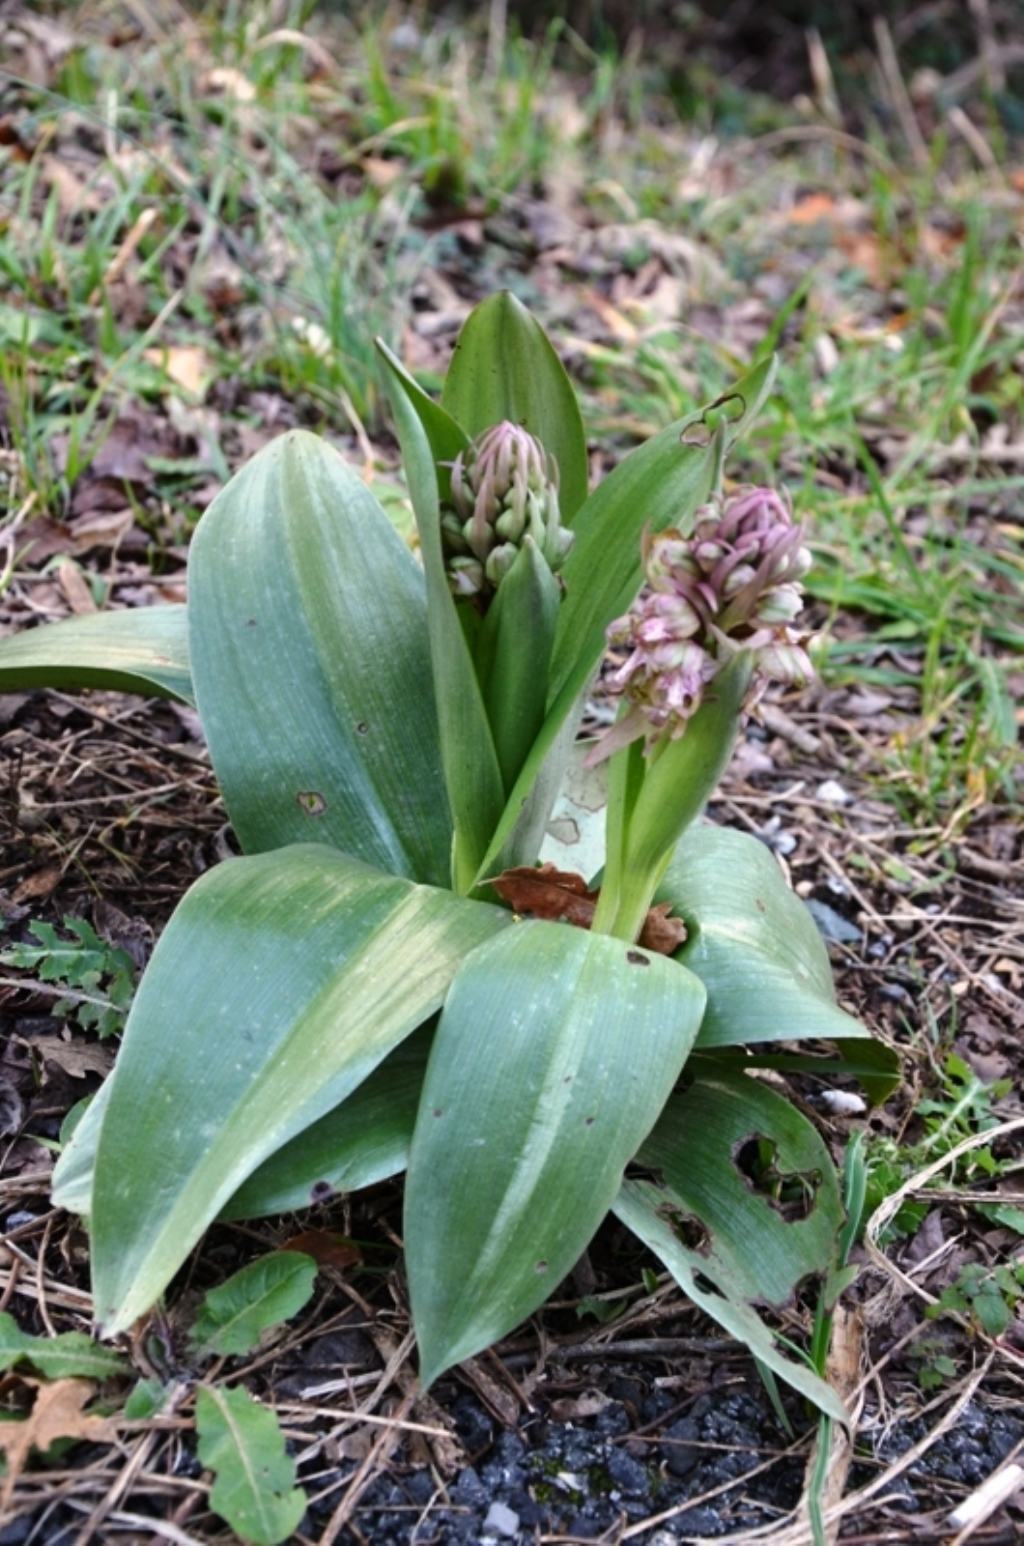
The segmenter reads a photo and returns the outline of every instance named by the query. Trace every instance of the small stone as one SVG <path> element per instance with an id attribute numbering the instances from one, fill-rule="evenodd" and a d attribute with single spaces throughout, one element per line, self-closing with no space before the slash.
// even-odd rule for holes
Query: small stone
<path id="1" fill-rule="evenodd" d="M 682 1477 L 689 1475 L 697 1465 L 701 1457 L 701 1451 L 693 1444 L 699 1437 L 698 1423 L 691 1416 L 681 1418 L 666 1429 L 663 1438 L 669 1441 L 662 1444 L 661 1453 L 667 1467 L 675 1476 Z"/>
<path id="2" fill-rule="evenodd" d="M 863 1114 L 867 1109 L 866 1103 L 862 1097 L 854 1092 L 826 1089 L 821 1092 L 818 1098 L 821 1105 L 833 1115 L 838 1116 L 850 1116 Z"/>
<path id="3" fill-rule="evenodd" d="M 505 1504 L 496 1500 L 490 1507 L 484 1521 L 484 1529 L 506 1538 L 514 1537 L 519 1529 L 519 1515 Z"/>
<path id="4" fill-rule="evenodd" d="M 837 780 L 825 780 L 817 787 L 816 797 L 824 803 L 840 806 L 846 805 L 853 798 Z"/>
<path id="5" fill-rule="evenodd" d="M 612 1483 L 627 1497 L 643 1497 L 649 1492 L 649 1479 L 643 1466 L 621 1449 L 611 1448 L 604 1466 Z"/>

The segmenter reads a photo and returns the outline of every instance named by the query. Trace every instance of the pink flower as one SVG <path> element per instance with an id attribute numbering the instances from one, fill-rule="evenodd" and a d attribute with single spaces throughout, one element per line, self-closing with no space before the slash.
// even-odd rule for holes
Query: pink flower
<path id="1" fill-rule="evenodd" d="M 757 698 L 769 679 L 800 686 L 813 679 L 813 669 L 795 625 L 803 604 L 802 579 L 811 563 L 801 527 L 794 522 L 789 506 L 777 491 L 767 488 L 745 488 L 727 501 L 716 500 L 699 510 L 691 537 L 673 529 L 645 535 L 643 553 L 647 585 L 629 612 L 612 623 L 607 630 L 609 644 L 629 649 L 626 661 L 608 677 L 608 687 L 631 707 L 598 743 L 589 760 L 595 763 L 642 734 L 650 747 L 664 737 L 679 738 L 701 703 L 708 683 L 740 649 L 755 655 L 750 698 Z"/>

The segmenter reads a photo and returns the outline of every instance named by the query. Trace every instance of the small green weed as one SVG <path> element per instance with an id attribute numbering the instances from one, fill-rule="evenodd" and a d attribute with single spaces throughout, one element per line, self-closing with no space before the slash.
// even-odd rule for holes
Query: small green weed
<path id="1" fill-rule="evenodd" d="M 937 1319 L 948 1313 L 956 1313 L 967 1317 L 971 1323 L 993 1339 L 1003 1336 L 1013 1322 L 1017 1305 L 1024 1299 L 1024 1262 L 1013 1264 L 999 1264 L 989 1267 L 979 1262 L 970 1262 L 962 1268 L 956 1280 L 942 1290 L 936 1303 L 927 1307 L 925 1314 L 929 1319 Z"/>
<path id="2" fill-rule="evenodd" d="M 36 983 L 18 981 L 19 986 L 61 985 L 60 990 L 50 990 L 55 1001 L 51 1012 L 85 1030 L 94 1030 L 102 1039 L 121 1031 L 135 989 L 136 965 L 126 951 L 101 939 L 87 920 L 66 916 L 63 921 L 64 938 L 50 922 L 32 921 L 27 929 L 37 943 L 19 942 L 0 952 L 0 965 L 35 975 Z"/>

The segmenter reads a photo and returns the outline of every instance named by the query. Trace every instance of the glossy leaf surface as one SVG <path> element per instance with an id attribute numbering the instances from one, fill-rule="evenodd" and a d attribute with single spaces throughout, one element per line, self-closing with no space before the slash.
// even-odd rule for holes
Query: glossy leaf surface
<path id="1" fill-rule="evenodd" d="M 403 1041 L 344 1101 L 272 1154 L 242 1184 L 220 1211 L 221 1219 L 253 1219 L 302 1209 L 341 1193 L 359 1190 L 405 1170 L 433 1030 L 427 1025 Z M 83 1216 L 89 1214 L 96 1152 L 103 1113 L 109 1098 L 109 1078 L 94 1098 L 58 1159 L 51 1189 L 52 1204 Z"/>
<path id="2" fill-rule="evenodd" d="M 444 383 L 443 406 L 472 437 L 505 419 L 518 424 L 537 437 L 556 458 L 559 470 L 559 505 L 564 522 L 570 525 L 587 497 L 588 470 L 585 435 L 576 396 L 568 376 L 541 326 L 512 294 L 501 291 L 474 308 L 459 334 Z"/>
<path id="3" fill-rule="evenodd" d="M 624 1167 L 656 1119 L 695 1038 L 705 998 L 700 984 L 675 962 L 566 925 L 531 921 L 515 926 L 474 953 L 456 977 L 436 1033 L 415 1128 L 406 1187 L 405 1240 L 413 1311 L 424 1383 L 499 1338 L 544 1301 L 578 1259 L 616 1195 Z"/>
<path id="4" fill-rule="evenodd" d="M 638 1156 L 639 1163 L 655 1172 L 658 1180 L 626 1180 L 614 1212 L 659 1256 L 690 1298 L 729 1332 L 747 1345 L 752 1354 L 823 1410 L 845 1422 L 849 1418 L 838 1396 L 809 1368 L 787 1355 L 755 1305 L 786 1303 L 803 1277 L 830 1270 L 842 1217 L 838 1185 L 828 1152 L 813 1126 L 785 1098 L 745 1075 L 700 1078 L 685 1091 L 674 1093 Z"/>
<path id="5" fill-rule="evenodd" d="M 0 693 L 33 688 L 93 688 L 175 698 L 190 704 L 194 701 L 189 661 L 187 609 L 184 604 L 170 604 L 76 617 L 26 630 L 0 640 Z"/>
<path id="6" fill-rule="evenodd" d="M 389 392 L 419 534 L 429 603 L 428 617 L 430 656 L 435 684 L 444 778 L 455 834 L 451 871 L 454 888 L 463 893 L 472 889 L 479 862 L 503 808 L 505 796 L 496 750 L 471 653 L 450 591 L 441 546 L 439 472 L 435 464 L 435 445 L 424 425 L 422 395 L 390 355 L 384 352 Z"/>
<path id="7" fill-rule="evenodd" d="M 110 1086 L 99 1137 L 92 1202 L 93 1284 L 97 1318 L 109 1333 L 124 1328 L 154 1302 L 202 1232 L 259 1164 L 352 1093 L 395 1046 L 438 1008 L 460 961 L 469 950 L 509 923 L 509 913 L 379 873 L 330 849 L 304 845 L 217 866 L 190 889 L 160 939 L 136 996 Z"/>
<path id="8" fill-rule="evenodd" d="M 429 659 L 423 575 L 371 493 L 338 453 L 317 437 L 296 430 L 271 442 L 235 476 L 200 521 L 190 554 L 190 636 L 196 693 L 214 764 L 235 829 L 247 851 L 261 851 L 304 841 L 329 843 L 398 875 L 447 884 L 452 833 L 445 802 Z"/>
<path id="9" fill-rule="evenodd" d="M 339 1105 L 273 1154 L 247 1179 L 220 1212 L 223 1219 L 249 1219 L 302 1209 L 341 1193 L 359 1190 L 405 1170 L 430 1047 L 432 1031 L 426 1026 L 400 1044 L 362 1084 Z"/>
<path id="10" fill-rule="evenodd" d="M 704 982 L 708 990 L 708 1005 L 699 1039 L 700 1048 L 809 1037 L 846 1038 L 868 1036 L 863 1026 L 836 1005 L 828 954 L 811 915 L 790 888 L 770 850 L 755 837 L 729 829 L 703 825 L 691 827 L 683 837 L 657 893 L 659 900 L 670 900 L 689 928 L 689 939 L 677 956 Z"/>

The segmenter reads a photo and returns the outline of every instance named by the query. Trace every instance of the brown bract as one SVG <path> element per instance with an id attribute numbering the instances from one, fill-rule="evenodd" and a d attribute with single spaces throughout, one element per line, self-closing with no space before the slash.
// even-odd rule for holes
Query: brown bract
<path id="1" fill-rule="evenodd" d="M 535 866 L 522 866 L 508 869 L 491 882 L 496 892 L 516 913 L 533 918 L 567 923 L 587 930 L 591 927 L 599 892 L 588 890 L 584 877 L 574 872 L 561 871 L 551 862 Z M 682 919 L 670 916 L 670 902 L 651 907 L 637 942 L 652 952 L 670 955 L 685 941 L 688 932 Z"/>

